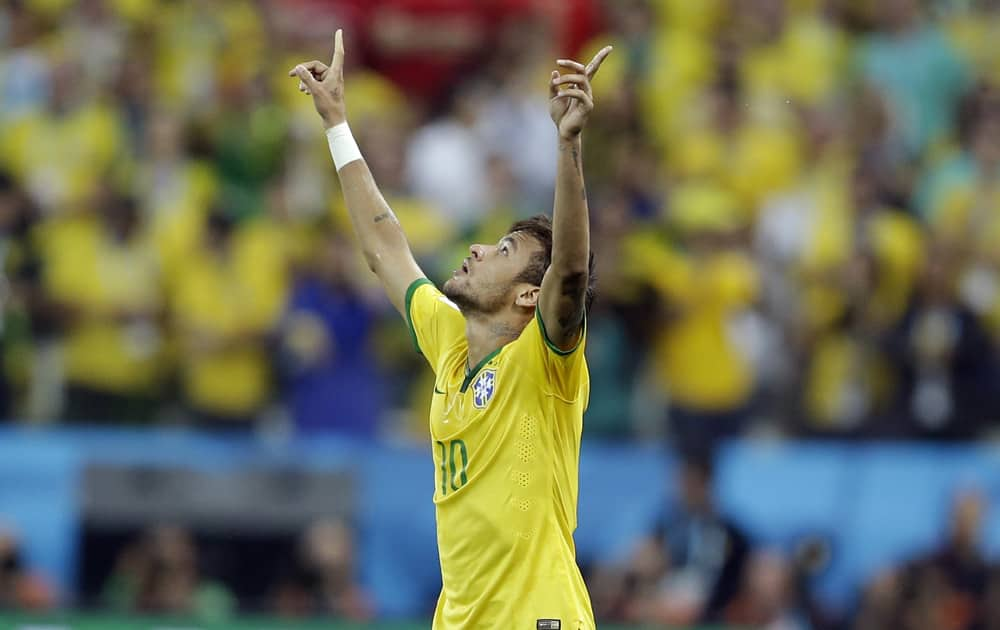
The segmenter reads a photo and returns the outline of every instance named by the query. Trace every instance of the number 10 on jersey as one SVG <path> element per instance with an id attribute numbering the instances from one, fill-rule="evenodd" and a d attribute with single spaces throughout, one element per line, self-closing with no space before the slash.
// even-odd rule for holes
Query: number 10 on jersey
<path id="1" fill-rule="evenodd" d="M 441 464 L 441 492 L 442 496 L 447 494 L 450 486 L 451 491 L 457 490 L 466 484 L 468 480 L 467 476 L 468 456 L 467 448 L 463 440 L 455 439 L 447 442 L 435 441 L 439 449 Z"/>

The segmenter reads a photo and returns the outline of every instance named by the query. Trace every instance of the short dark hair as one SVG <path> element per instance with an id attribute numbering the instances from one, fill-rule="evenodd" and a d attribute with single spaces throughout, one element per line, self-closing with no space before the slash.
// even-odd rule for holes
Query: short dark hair
<path id="1" fill-rule="evenodd" d="M 515 222 L 507 233 L 523 232 L 536 240 L 542 247 L 542 252 L 533 254 L 525 269 L 515 278 L 515 282 L 522 282 L 541 286 L 544 275 L 551 263 L 553 238 L 552 222 L 547 215 L 538 215 Z M 585 299 L 585 309 L 589 311 L 595 296 L 596 277 L 593 251 L 589 252 L 587 289 Z"/>

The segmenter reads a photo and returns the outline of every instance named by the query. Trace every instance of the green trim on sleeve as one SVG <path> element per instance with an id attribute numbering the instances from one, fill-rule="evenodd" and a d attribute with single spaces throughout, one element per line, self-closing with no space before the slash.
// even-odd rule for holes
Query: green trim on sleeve
<path id="1" fill-rule="evenodd" d="M 425 277 L 414 280 L 408 287 L 405 294 L 405 304 L 404 308 L 406 317 L 406 321 L 415 349 L 418 354 L 423 354 L 420 348 L 416 332 L 412 322 L 411 311 L 411 303 L 413 296 L 418 288 L 425 284 L 433 284 Z"/>
<path id="2" fill-rule="evenodd" d="M 539 310 L 536 306 L 535 316 L 539 326 L 544 341 L 548 348 L 556 354 L 560 356 L 566 356 L 571 354 L 577 350 L 581 344 L 586 333 L 586 311 L 584 314 L 580 335 L 574 347 L 568 350 L 561 349 L 555 344 L 551 340 L 548 335 Z"/>

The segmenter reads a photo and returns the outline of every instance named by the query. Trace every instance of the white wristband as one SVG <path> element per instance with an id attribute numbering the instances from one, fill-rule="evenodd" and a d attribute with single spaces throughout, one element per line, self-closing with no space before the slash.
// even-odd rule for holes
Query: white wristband
<path id="1" fill-rule="evenodd" d="M 327 129 L 326 134 L 331 154 L 338 172 L 346 165 L 351 162 L 362 159 L 362 155 L 346 121 Z"/>

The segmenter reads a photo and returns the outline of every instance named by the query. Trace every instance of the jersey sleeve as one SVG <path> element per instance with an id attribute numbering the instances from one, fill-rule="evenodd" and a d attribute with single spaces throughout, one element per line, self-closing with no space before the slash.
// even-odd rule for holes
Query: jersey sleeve
<path id="1" fill-rule="evenodd" d="M 439 361 L 444 351 L 462 339 L 465 333 L 465 320 L 457 306 L 452 302 L 425 277 L 413 282 L 407 290 L 405 297 L 406 318 L 410 333 L 417 352 L 423 355 L 434 370 L 437 371 Z"/>
<path id="2" fill-rule="evenodd" d="M 589 396 L 589 377 L 585 357 L 587 327 L 585 318 L 579 340 L 575 346 L 568 350 L 562 350 L 549 339 L 540 313 L 536 308 L 535 315 L 525 328 L 517 342 L 521 358 L 540 379 L 547 393 L 569 403 L 574 403 L 581 398 L 585 406 Z"/>

